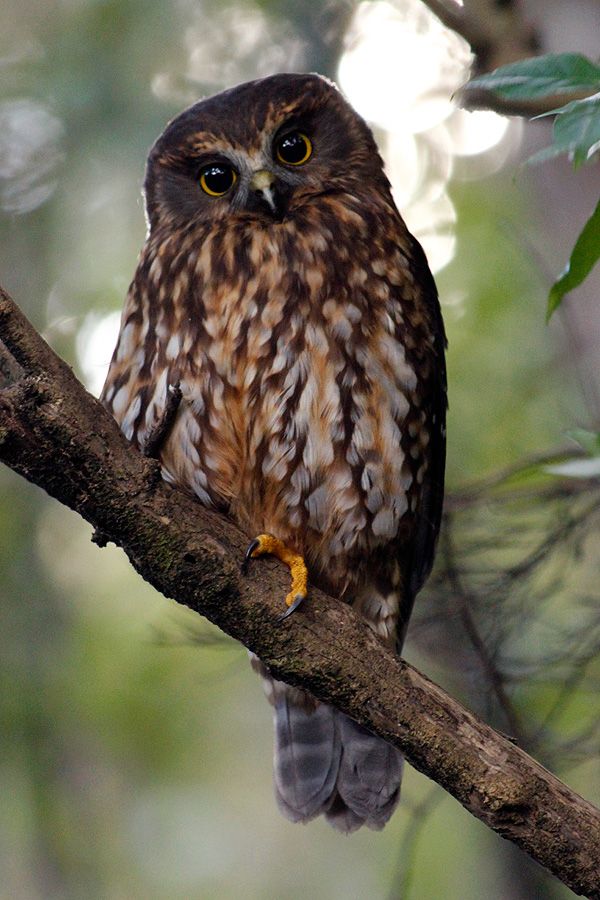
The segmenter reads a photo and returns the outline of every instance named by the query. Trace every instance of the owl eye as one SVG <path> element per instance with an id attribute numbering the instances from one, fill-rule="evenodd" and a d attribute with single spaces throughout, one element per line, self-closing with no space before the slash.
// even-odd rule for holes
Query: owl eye
<path id="1" fill-rule="evenodd" d="M 203 168 L 200 173 L 200 184 L 205 193 L 213 197 L 221 197 L 231 189 L 237 180 L 237 174 L 231 166 L 221 163 L 209 165 Z"/>
<path id="2" fill-rule="evenodd" d="M 298 166 L 306 163 L 312 154 L 312 144 L 309 138 L 302 132 L 297 131 L 286 134 L 278 139 L 275 147 L 277 160 L 282 163 L 288 165 Z"/>

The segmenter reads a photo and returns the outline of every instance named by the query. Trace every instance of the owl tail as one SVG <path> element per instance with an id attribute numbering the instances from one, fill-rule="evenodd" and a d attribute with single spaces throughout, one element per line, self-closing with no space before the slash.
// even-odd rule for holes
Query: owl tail
<path id="1" fill-rule="evenodd" d="M 281 812 L 293 822 L 306 822 L 323 812 L 329 823 L 339 831 L 351 833 L 364 824 L 373 829 L 381 829 L 391 816 L 399 800 L 403 760 L 400 753 L 381 739 L 374 736 L 341 713 L 323 704 L 307 709 L 297 703 L 297 690 L 292 697 L 283 690 L 276 701 L 274 715 L 275 731 L 274 776 L 276 796 Z"/>

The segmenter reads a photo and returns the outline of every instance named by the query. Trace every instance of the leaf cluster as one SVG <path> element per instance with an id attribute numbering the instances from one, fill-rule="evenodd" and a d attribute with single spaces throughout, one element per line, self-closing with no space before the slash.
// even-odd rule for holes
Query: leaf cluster
<path id="1" fill-rule="evenodd" d="M 554 116 L 552 144 L 530 158 L 528 163 L 538 163 L 566 153 L 576 169 L 586 162 L 591 162 L 600 150 L 600 66 L 582 55 L 574 53 L 561 53 L 542 56 L 518 61 L 471 80 L 468 88 L 482 90 L 507 101 L 537 101 L 557 98 L 559 105 L 534 117 Z M 549 318 L 562 302 L 564 296 L 583 282 L 600 258 L 600 201 L 578 237 L 566 267 L 552 286 L 548 295 L 547 317 Z M 560 106 L 560 97 L 572 97 Z"/>

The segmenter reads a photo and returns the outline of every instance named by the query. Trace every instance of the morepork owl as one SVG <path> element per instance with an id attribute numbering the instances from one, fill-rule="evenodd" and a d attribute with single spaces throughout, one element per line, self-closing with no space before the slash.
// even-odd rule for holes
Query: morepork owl
<path id="1" fill-rule="evenodd" d="M 196 103 L 172 121 L 150 151 L 144 185 L 149 232 L 124 309 L 120 333 L 102 398 L 129 440 L 143 449 L 164 420 L 173 388 L 178 385 L 181 398 L 157 450 L 165 479 L 233 518 L 254 539 L 248 554 L 274 553 L 290 564 L 293 585 L 286 601 L 291 611 L 305 598 L 307 580 L 353 607 L 385 644 L 400 651 L 413 602 L 431 568 L 442 507 L 445 446 L 445 337 L 436 290 L 424 254 L 396 210 L 371 131 L 332 83 L 316 75 L 280 74 L 242 85 Z M 307 821 L 321 813 L 340 831 L 384 827 L 398 801 L 403 759 L 397 750 L 306 693 L 274 680 L 255 658 L 275 713 L 275 791 L 281 811 L 293 821 Z"/>

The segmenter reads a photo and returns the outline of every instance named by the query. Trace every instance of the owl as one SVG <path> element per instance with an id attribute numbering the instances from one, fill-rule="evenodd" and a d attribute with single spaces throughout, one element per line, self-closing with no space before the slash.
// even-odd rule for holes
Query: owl
<path id="1" fill-rule="evenodd" d="M 286 601 L 289 614 L 305 599 L 307 580 L 353 608 L 385 645 L 399 652 L 415 597 L 431 568 L 441 515 L 444 473 L 446 391 L 444 330 L 435 285 L 422 250 L 397 212 L 372 133 L 333 83 L 317 75 L 279 74 L 238 86 L 196 103 L 170 122 L 149 153 L 144 187 L 148 232 L 122 316 L 120 333 L 101 398 L 128 438 L 142 450 L 153 444 L 165 480 L 235 520 L 252 538 L 247 557 L 273 552 L 290 566 L 292 586 Z M 321 814 L 341 832 L 383 827 L 398 803 L 403 760 L 397 750 L 309 694 L 273 679 L 260 660 L 253 658 L 273 707 L 275 724 L 274 785 L 279 808 L 290 820 L 305 822 Z"/>

